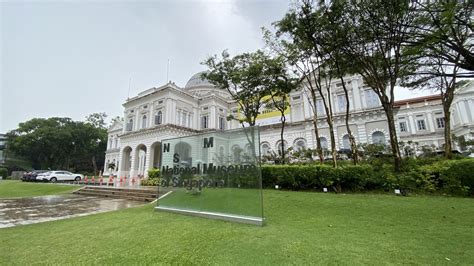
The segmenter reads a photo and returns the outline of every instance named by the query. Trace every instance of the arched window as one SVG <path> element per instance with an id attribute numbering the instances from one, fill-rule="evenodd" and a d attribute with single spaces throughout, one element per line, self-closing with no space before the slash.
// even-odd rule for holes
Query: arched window
<path id="1" fill-rule="evenodd" d="M 115 137 L 115 148 L 118 148 L 118 139 L 119 138 Z"/>
<path id="2" fill-rule="evenodd" d="M 326 138 L 324 137 L 321 137 L 319 138 L 320 140 L 321 149 L 323 150 L 327 150 L 328 148 L 328 142 Z"/>
<path id="3" fill-rule="evenodd" d="M 133 119 L 130 119 L 128 125 L 127 124 L 127 129 L 128 131 L 132 131 L 133 129 Z"/>
<path id="4" fill-rule="evenodd" d="M 236 163 L 240 163 L 241 159 L 240 160 L 242 150 L 238 145 L 234 145 L 232 148 L 232 154 L 233 162 Z"/>
<path id="5" fill-rule="evenodd" d="M 147 117 L 145 114 L 142 118 L 142 128 L 146 128 L 147 126 Z"/>
<path id="6" fill-rule="evenodd" d="M 283 150 L 286 151 L 288 146 L 285 140 L 283 143 L 282 145 L 282 143 L 280 140 L 277 144 L 277 148 L 278 154 L 280 154 L 281 156 L 282 146 L 283 145 Z"/>
<path id="7" fill-rule="evenodd" d="M 349 137 L 350 136 L 346 134 L 346 135 L 343 136 L 342 141 L 342 149 L 348 150 L 351 149 L 350 141 Z"/>
<path id="8" fill-rule="evenodd" d="M 306 140 L 302 138 L 298 138 L 300 139 L 295 140 L 294 145 L 294 150 L 297 151 L 301 151 L 305 149 L 306 149 Z"/>
<path id="9" fill-rule="evenodd" d="M 158 111 L 155 116 L 155 125 L 159 125 L 162 124 L 162 111 Z"/>
<path id="10" fill-rule="evenodd" d="M 372 135 L 372 143 L 375 144 L 381 144 L 385 145 L 386 143 L 386 141 L 384 133 L 380 131 L 374 131 Z"/>
<path id="11" fill-rule="evenodd" d="M 266 156 L 270 155 L 270 144 L 266 142 L 265 142 L 261 144 L 261 154 L 262 156 Z"/>

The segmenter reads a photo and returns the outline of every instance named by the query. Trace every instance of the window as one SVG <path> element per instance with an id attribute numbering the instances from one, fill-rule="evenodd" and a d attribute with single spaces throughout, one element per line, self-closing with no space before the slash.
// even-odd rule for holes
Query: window
<path id="1" fill-rule="evenodd" d="M 266 142 L 264 143 L 262 143 L 261 148 L 261 154 L 262 156 L 266 156 L 270 155 L 270 145 Z"/>
<path id="2" fill-rule="evenodd" d="M 445 127 L 445 122 L 444 117 L 438 117 L 440 118 L 436 118 L 437 129 L 438 128 L 440 129 Z"/>
<path id="3" fill-rule="evenodd" d="M 287 145 L 286 141 L 283 142 L 283 144 L 280 140 L 277 145 L 277 150 L 279 155 L 282 155 L 282 147 L 284 152 L 285 151 L 287 150 Z"/>
<path id="4" fill-rule="evenodd" d="M 303 139 L 299 139 L 295 141 L 295 143 L 294 147 L 295 151 L 301 151 L 305 149 L 306 149 L 306 141 Z"/>
<path id="5" fill-rule="evenodd" d="M 400 122 L 399 124 L 400 128 L 400 132 L 407 132 L 407 123 L 405 122 Z"/>
<path id="6" fill-rule="evenodd" d="M 377 107 L 379 104 L 379 100 L 377 94 L 372 90 L 366 90 L 364 91 L 366 103 L 366 107 L 370 108 L 373 107 Z"/>
<path id="7" fill-rule="evenodd" d="M 342 141 L 342 148 L 345 150 L 350 150 L 351 148 L 350 140 L 349 138 L 349 134 L 348 136 L 347 134 L 343 136 Z"/>
<path id="8" fill-rule="evenodd" d="M 426 130 L 425 120 L 417 120 L 418 131 L 419 130 Z"/>
<path id="9" fill-rule="evenodd" d="M 327 150 L 328 148 L 328 142 L 326 138 L 325 137 L 321 137 L 319 138 L 321 147 L 322 150 Z"/>
<path id="10" fill-rule="evenodd" d="M 316 109 L 318 115 L 322 115 L 325 114 L 324 105 L 323 101 L 321 100 L 317 100 L 316 103 L 316 107 L 317 111 Z"/>
<path id="11" fill-rule="evenodd" d="M 379 131 L 374 131 L 372 135 L 372 143 L 375 144 L 386 144 L 385 136 L 383 132 Z"/>
<path id="12" fill-rule="evenodd" d="M 158 111 L 155 116 L 155 125 L 159 125 L 162 124 L 162 111 Z"/>
<path id="13" fill-rule="evenodd" d="M 133 129 L 133 119 L 130 119 L 128 124 L 127 125 L 127 131 L 132 131 Z"/>
<path id="14" fill-rule="evenodd" d="M 187 126 L 187 118 L 188 118 L 186 113 L 183 112 L 182 115 L 182 124 L 183 126 Z"/>
<path id="15" fill-rule="evenodd" d="M 115 138 L 115 148 L 118 148 L 118 138 Z"/>
<path id="16" fill-rule="evenodd" d="M 225 122 L 224 117 L 219 117 L 219 129 L 224 130 L 225 128 Z"/>
<path id="17" fill-rule="evenodd" d="M 346 110 L 346 102 L 345 95 L 339 95 L 337 96 L 338 110 L 340 112 L 345 112 Z"/>
<path id="18" fill-rule="evenodd" d="M 145 114 L 142 118 L 142 129 L 147 127 L 147 117 Z"/>
<path id="19" fill-rule="evenodd" d="M 203 129 L 207 129 L 208 127 L 208 116 L 206 115 L 207 116 L 202 116 L 201 119 L 201 128 Z"/>

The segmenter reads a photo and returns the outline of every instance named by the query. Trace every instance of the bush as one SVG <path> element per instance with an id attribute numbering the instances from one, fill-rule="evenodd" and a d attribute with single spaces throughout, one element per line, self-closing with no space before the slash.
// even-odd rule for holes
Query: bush
<path id="1" fill-rule="evenodd" d="M 160 170 L 156 168 L 151 168 L 153 169 L 148 170 L 148 178 L 146 179 L 141 180 L 141 185 L 146 186 L 158 186 L 160 181 Z"/>
<path id="2" fill-rule="evenodd" d="M 148 178 L 152 179 L 159 178 L 160 176 L 160 170 L 157 168 L 153 168 L 149 170 L 148 171 Z"/>
<path id="3" fill-rule="evenodd" d="M 366 190 L 366 185 L 373 176 L 373 168 L 369 165 L 350 165 L 338 168 L 334 168 L 326 165 L 267 165 L 262 167 L 262 183 L 264 188 L 272 188 L 276 185 L 283 189 L 298 190 L 320 190 L 324 187 L 330 187 L 339 193 L 343 190 L 356 191 Z"/>
<path id="4" fill-rule="evenodd" d="M 0 176 L 4 177 L 3 178 L 3 180 L 4 178 L 5 180 L 8 175 L 8 170 L 5 168 L 0 168 Z"/>

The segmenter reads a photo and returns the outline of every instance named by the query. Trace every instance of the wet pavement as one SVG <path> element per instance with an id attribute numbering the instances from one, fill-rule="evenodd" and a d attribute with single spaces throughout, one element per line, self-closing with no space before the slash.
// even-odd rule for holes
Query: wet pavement
<path id="1" fill-rule="evenodd" d="M 45 196 L 25 198 L 7 199 L 0 199 L 0 228 L 13 227 L 13 226 L 37 223 L 41 222 L 57 220 L 87 215 L 104 212 L 117 210 L 130 207 L 144 205 L 144 202 L 135 201 L 131 201 L 123 199 L 115 199 L 90 196 L 72 195 L 55 195 L 53 196 Z"/>

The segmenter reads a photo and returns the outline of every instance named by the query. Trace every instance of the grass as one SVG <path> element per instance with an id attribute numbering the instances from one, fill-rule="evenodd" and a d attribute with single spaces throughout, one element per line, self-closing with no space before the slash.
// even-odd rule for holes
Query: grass
<path id="1" fill-rule="evenodd" d="M 58 194 L 71 192 L 77 189 L 77 186 L 65 185 L 52 184 L 44 183 L 37 183 L 23 182 L 15 180 L 0 180 L 0 198 L 28 197 L 37 196 Z"/>
<path id="2" fill-rule="evenodd" d="M 160 201 L 160 206 L 192 210 L 206 211 L 224 213 L 236 214 L 245 216 L 262 217 L 262 200 L 261 191 L 256 189 L 221 188 L 203 188 L 201 193 L 195 193 L 188 191 L 184 188 L 177 188 L 176 190 L 161 200 Z"/>
<path id="3" fill-rule="evenodd" d="M 113 212 L 45 223 L 0 229 L 0 264 L 141 264 L 242 264 L 247 265 L 276 264 L 449 264 L 465 265 L 474 263 L 474 199 L 468 198 L 429 197 L 397 197 L 389 195 L 356 194 L 344 195 L 266 190 L 264 194 L 264 210 L 267 224 L 262 227 L 219 221 L 154 211 L 154 204 Z"/>

